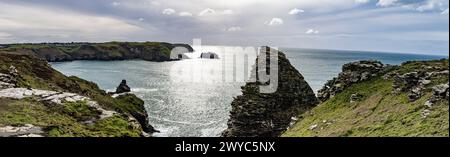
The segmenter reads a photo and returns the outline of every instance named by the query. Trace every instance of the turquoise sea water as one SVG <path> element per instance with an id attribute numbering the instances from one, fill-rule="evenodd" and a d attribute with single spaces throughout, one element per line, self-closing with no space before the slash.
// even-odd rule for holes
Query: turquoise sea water
<path id="1" fill-rule="evenodd" d="M 223 47 L 208 46 L 191 55 L 192 59 L 173 62 L 164 62 L 160 63 L 136 60 L 126 61 L 78 61 L 58 63 L 52 63 L 53 67 L 65 74 L 77 76 L 96 83 L 103 89 L 113 91 L 122 79 L 126 79 L 133 92 L 145 101 L 151 124 L 162 132 L 154 135 L 163 137 L 210 136 L 218 136 L 225 128 L 233 98 L 241 94 L 240 87 L 245 84 L 243 80 L 246 69 L 249 69 L 254 62 L 256 55 L 249 54 L 246 58 L 238 54 L 236 58 L 229 52 L 223 52 Z M 328 80 L 336 76 L 341 70 L 342 65 L 352 61 L 372 59 L 379 60 L 386 64 L 399 64 L 405 61 L 414 60 L 423 60 L 440 59 L 449 57 L 435 56 L 402 54 L 376 53 L 349 51 L 317 50 L 283 48 L 279 49 L 286 54 L 291 63 L 300 71 L 315 92 Z M 220 59 L 198 59 L 199 52 L 211 51 L 219 54 Z"/>

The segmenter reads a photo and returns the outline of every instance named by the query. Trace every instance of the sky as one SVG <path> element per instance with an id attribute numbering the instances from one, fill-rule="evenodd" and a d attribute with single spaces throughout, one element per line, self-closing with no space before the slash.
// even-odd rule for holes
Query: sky
<path id="1" fill-rule="evenodd" d="M 416 53 L 448 56 L 449 48 L 449 0 L 282 0 L 130 0 L 0 0 L 0 43 L 57 42 L 95 42 L 118 41 L 161 41 L 175 43 L 185 43 L 192 44 L 194 38 L 202 39 L 202 45 L 258 46 L 265 45 L 277 47 L 328 49 L 373 51 L 384 52 Z"/>

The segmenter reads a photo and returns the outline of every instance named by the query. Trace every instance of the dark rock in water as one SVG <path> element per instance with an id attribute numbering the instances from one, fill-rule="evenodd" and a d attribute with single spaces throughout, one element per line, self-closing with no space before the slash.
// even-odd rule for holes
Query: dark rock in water
<path id="1" fill-rule="evenodd" d="M 325 101 L 333 97 L 337 94 L 342 92 L 345 89 L 351 85 L 359 82 L 367 80 L 373 77 L 378 76 L 385 71 L 385 66 L 381 62 L 372 60 L 362 61 L 354 62 L 343 65 L 342 70 L 338 77 L 334 78 L 328 81 L 322 89 L 318 91 L 318 97 L 321 101 Z"/>
<path id="2" fill-rule="evenodd" d="M 209 59 L 219 59 L 219 56 L 215 53 L 210 52 L 206 53 L 202 53 L 200 57 L 200 58 Z"/>
<path id="3" fill-rule="evenodd" d="M 119 94 L 124 93 L 131 92 L 131 90 L 129 86 L 127 84 L 126 80 L 122 80 L 120 84 L 116 89 L 116 92 L 114 93 Z"/>
<path id="4" fill-rule="evenodd" d="M 236 97 L 232 103 L 232 108 L 228 122 L 228 128 L 221 135 L 225 137 L 273 137 L 280 136 L 288 127 L 292 121 L 293 117 L 310 109 L 319 103 L 313 91 L 304 78 L 290 63 L 284 53 L 263 46 L 260 54 L 257 59 L 258 64 L 253 67 L 251 78 L 252 82 L 247 83 L 242 89 L 243 95 Z M 269 74 L 273 72 L 272 70 L 278 70 L 278 79 L 267 81 L 271 83 L 264 82 L 260 75 L 262 73 Z M 276 91 L 272 93 L 268 92 L 262 90 L 261 86 L 265 86 L 274 83 L 278 83 Z M 257 65 L 269 65 L 264 68 Z M 272 66 L 274 63 L 278 63 L 278 66 Z M 267 58 L 262 58 L 264 53 Z M 277 55 L 279 61 L 275 61 Z"/>

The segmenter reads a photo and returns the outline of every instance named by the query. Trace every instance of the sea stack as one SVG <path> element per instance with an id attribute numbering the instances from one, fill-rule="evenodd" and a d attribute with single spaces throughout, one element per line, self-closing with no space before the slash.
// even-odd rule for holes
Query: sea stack
<path id="1" fill-rule="evenodd" d="M 255 80 L 252 82 L 248 82 L 242 89 L 243 94 L 235 99 L 232 103 L 232 108 L 228 122 L 228 127 L 221 135 L 225 137 L 277 137 L 288 128 L 294 117 L 308 110 L 317 105 L 319 101 L 316 97 L 313 91 L 304 78 L 290 63 L 285 54 L 276 50 L 266 47 L 262 47 L 260 55 L 257 58 L 256 64 L 253 68 L 250 80 Z M 268 83 L 261 83 L 258 73 L 271 71 L 270 68 L 276 68 L 278 71 L 278 85 L 276 91 L 272 93 L 267 93 L 261 92 L 259 87 Z M 278 66 L 272 67 L 270 63 L 273 59 L 272 56 L 277 56 Z M 269 65 L 264 68 L 258 68 L 258 65 Z"/>
<path id="2" fill-rule="evenodd" d="M 119 94 L 124 93 L 131 92 L 131 90 L 129 86 L 127 84 L 126 80 L 122 80 L 120 84 L 116 89 L 116 92 L 114 93 Z"/>

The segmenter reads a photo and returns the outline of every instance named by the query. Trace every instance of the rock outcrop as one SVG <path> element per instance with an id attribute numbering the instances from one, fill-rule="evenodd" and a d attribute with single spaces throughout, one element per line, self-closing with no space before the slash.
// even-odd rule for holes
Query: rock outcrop
<path id="1" fill-rule="evenodd" d="M 338 77 L 333 78 L 333 79 L 328 81 L 322 89 L 318 91 L 317 97 L 322 101 L 325 101 L 346 89 L 349 86 L 356 83 L 367 80 L 375 76 L 379 76 L 382 71 L 383 73 L 385 65 L 378 61 L 371 60 L 367 61 L 362 61 L 354 62 L 343 65 L 342 70 Z"/>
<path id="2" fill-rule="evenodd" d="M 117 60 L 140 59 L 150 61 L 156 61 L 158 62 L 176 60 L 171 58 L 171 50 L 177 48 L 178 53 L 189 53 L 194 51 L 192 47 L 186 44 L 176 44 L 153 42 L 145 42 L 141 43 L 131 42 L 110 42 L 106 43 L 54 43 L 32 44 L 16 44 L 4 45 L 4 47 L 0 48 L 0 52 L 9 53 L 34 55 L 50 62 L 55 62 L 79 60 L 103 60 L 107 61 L 112 60 Z"/>
<path id="3" fill-rule="evenodd" d="M 22 126 L 12 126 L 0 127 L 0 137 L 45 137 L 41 134 L 45 133 L 41 127 L 35 126 L 31 124 L 26 124 Z"/>
<path id="4" fill-rule="evenodd" d="M 216 53 L 210 52 L 206 52 L 208 53 L 202 53 L 200 56 L 200 58 L 207 59 L 219 59 L 219 57 Z"/>
<path id="5" fill-rule="evenodd" d="M 431 66 L 423 65 L 419 68 L 411 69 L 410 72 L 402 73 L 396 71 L 389 73 L 384 76 L 385 79 L 393 79 L 393 85 L 394 93 L 406 93 L 410 102 L 413 102 L 421 98 L 425 94 L 427 89 L 433 90 L 435 94 L 434 98 L 427 103 L 431 104 L 439 99 L 443 99 L 448 98 L 445 94 L 448 87 L 448 82 L 446 89 L 446 84 L 442 84 L 435 86 L 431 86 L 435 83 L 431 80 L 438 78 L 448 77 L 449 73 L 448 67 L 444 65 L 439 65 Z M 419 64 L 422 62 L 407 62 L 402 65 L 413 64 Z"/>
<path id="6" fill-rule="evenodd" d="M 402 75 L 398 74 L 397 74 L 393 77 L 394 79 L 393 87 L 396 93 L 405 92 L 408 94 L 408 98 L 411 102 L 416 100 L 423 96 L 423 90 L 424 90 L 426 85 L 427 85 L 432 82 L 430 81 L 429 80 L 429 75 L 424 71 L 421 71 L 417 72 L 410 72 Z"/>
<path id="7" fill-rule="evenodd" d="M 126 80 L 122 80 L 120 84 L 116 89 L 115 95 L 116 94 L 120 94 L 124 93 L 131 92 L 131 90 L 129 86 L 127 84 Z"/>
<path id="8" fill-rule="evenodd" d="M 274 50 L 267 47 L 262 47 L 260 56 L 258 56 L 257 63 L 262 63 L 254 66 L 251 77 L 252 82 L 248 82 L 242 89 L 243 95 L 236 97 L 232 103 L 232 108 L 228 122 L 228 128 L 221 134 L 225 137 L 275 137 L 279 135 L 288 128 L 294 117 L 300 113 L 304 112 L 317 105 L 319 102 L 311 88 L 300 73 L 290 64 L 284 53 Z M 276 92 L 272 93 L 262 93 L 259 87 L 268 85 L 267 82 L 261 82 L 258 73 L 271 73 L 270 68 L 276 68 L 278 71 L 278 84 Z M 276 61 L 278 61 L 278 66 L 269 66 Z M 258 67 L 257 65 L 263 65 L 267 65 L 267 68 Z M 266 54 L 266 58 L 262 58 L 262 54 Z"/>

